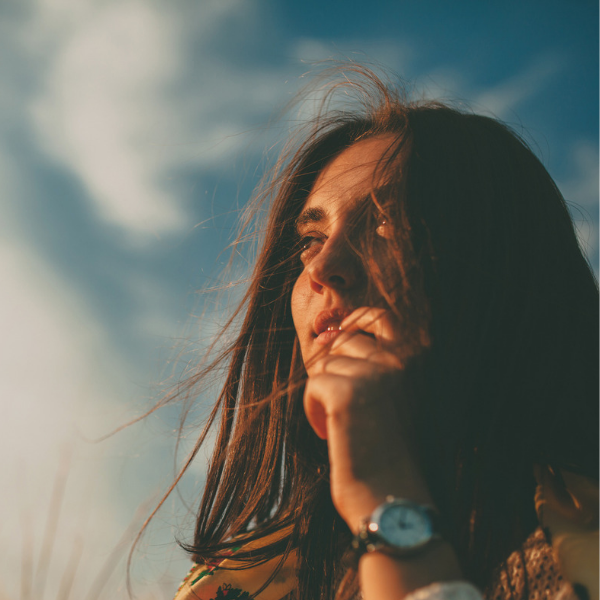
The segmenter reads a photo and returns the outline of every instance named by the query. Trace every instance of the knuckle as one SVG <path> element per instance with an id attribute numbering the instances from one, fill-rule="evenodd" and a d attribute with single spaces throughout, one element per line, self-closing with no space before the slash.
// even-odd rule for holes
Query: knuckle
<path id="1" fill-rule="evenodd" d="M 368 355 L 368 359 L 369 361 L 386 368 L 385 370 L 395 370 L 401 368 L 401 363 L 397 356 L 393 353 L 386 350 L 381 349 L 377 349 Z"/>

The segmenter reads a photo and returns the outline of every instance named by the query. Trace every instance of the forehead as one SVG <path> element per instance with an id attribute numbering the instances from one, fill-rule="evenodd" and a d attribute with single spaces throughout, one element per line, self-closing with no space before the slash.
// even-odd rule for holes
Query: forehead
<path id="1" fill-rule="evenodd" d="M 395 139 L 393 135 L 382 135 L 357 142 L 334 158 L 319 174 L 307 199 L 304 210 L 318 208 L 334 214 L 346 210 L 354 203 L 365 198 L 373 189 L 385 182 L 374 181 L 375 170 L 379 162 Z"/>

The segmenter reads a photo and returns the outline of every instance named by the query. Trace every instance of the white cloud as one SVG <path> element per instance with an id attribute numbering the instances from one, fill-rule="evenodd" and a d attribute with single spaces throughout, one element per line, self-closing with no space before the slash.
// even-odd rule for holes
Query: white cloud
<path id="1" fill-rule="evenodd" d="M 57 3 L 47 0 L 38 4 L 32 26 L 39 34 L 38 52 L 45 53 L 43 85 L 30 107 L 35 129 L 46 152 L 61 162 L 80 179 L 99 217 L 132 236 L 132 241 L 147 241 L 191 226 L 189 212 L 173 181 L 178 169 L 187 166 L 215 166 L 243 142 L 235 137 L 248 127 L 247 117 L 254 111 L 265 109 L 264 102 L 273 86 L 270 73 L 246 73 L 210 54 L 209 45 L 221 28 L 221 21 L 235 17 L 239 26 L 245 15 L 251 20 L 254 4 L 237 0 L 181 6 L 179 10 L 136 0 L 84 2 L 75 11 L 72 0 Z M 204 49 L 200 64 L 190 48 L 195 44 Z"/>
<path id="2" fill-rule="evenodd" d="M 102 517 L 102 523 L 87 522 L 84 532 L 95 540 L 86 551 L 86 557 L 90 562 L 98 549 L 110 549 L 119 538 L 123 522 L 116 503 L 83 503 L 85 491 L 93 481 L 91 468 L 100 481 L 104 480 L 107 465 L 99 460 L 107 449 L 78 443 L 78 431 L 94 436 L 104 432 L 125 416 L 118 406 L 121 394 L 131 394 L 114 350 L 104 337 L 94 318 L 81 304 L 67 283 L 55 274 L 49 265 L 16 240 L 3 238 L 0 248 L 0 274 L 5 292 L 0 301 L 0 328 L 3 338 L 0 353 L 3 375 L 0 381 L 0 395 L 3 404 L 0 426 L 0 486 L 3 490 L 3 514 L 14 516 L 4 522 L 0 537 L 5 573 L 19 573 L 21 536 L 28 523 L 32 533 L 33 558 L 39 559 L 56 470 L 61 460 L 61 448 L 72 447 L 78 449 L 72 468 L 73 481 L 66 501 L 59 535 L 52 554 L 55 567 L 61 572 L 67 562 L 77 527 L 81 526 L 85 510 Z M 57 586 L 56 574 L 49 578 L 48 586 Z M 15 585 L 18 579 L 5 578 L 5 585 Z M 81 568 L 90 573 L 91 562 Z"/>
<path id="3" fill-rule="evenodd" d="M 569 152 L 570 166 L 570 177 L 557 183 L 560 189 L 569 205 L 581 246 L 588 255 L 597 270 L 599 245 L 598 234 L 599 171 L 599 161 L 598 146 L 582 140 L 573 145 Z"/>
<path id="4" fill-rule="evenodd" d="M 572 175 L 569 179 L 561 183 L 561 189 L 567 201 L 572 202 L 588 210 L 598 209 L 599 154 L 597 145 L 581 140 L 571 146 L 569 157 L 571 163 Z"/>
<path id="5" fill-rule="evenodd" d="M 537 95 L 549 81 L 567 66 L 566 59 L 553 55 L 546 55 L 538 57 L 527 66 L 497 85 L 480 92 L 474 99 L 473 106 L 480 110 L 484 110 L 498 118 L 505 119 L 513 116 L 513 112 L 523 102 Z"/>
<path id="6" fill-rule="evenodd" d="M 47 150 L 65 162 L 80 178 L 101 217 L 132 232 L 154 232 L 158 234 L 179 229 L 186 220 L 185 210 L 178 199 L 164 190 L 161 185 L 165 164 L 159 129 L 166 117 L 160 95 L 179 69 L 177 27 L 168 13 L 162 15 L 144 2 L 128 1 L 120 3 L 99 4 L 70 26 L 45 77 L 46 87 L 33 106 L 35 119 Z"/>
<path id="7" fill-rule="evenodd" d="M 135 415 L 131 400 L 141 393 L 132 383 L 136 377 L 131 365 L 109 338 L 97 318 L 71 283 L 57 272 L 48 258 L 36 252 L 24 234 L 18 212 L 14 210 L 27 192 L 24 174 L 5 148 L 0 147 L 0 172 L 2 219 L 0 223 L 0 277 L 3 283 L 3 293 L 0 297 L 0 329 L 3 338 L 0 347 L 2 415 L 0 422 L 0 482 L 3 516 L 0 532 L 0 569 L 4 591 L 10 598 L 19 596 L 23 552 L 30 556 L 35 574 L 38 570 L 57 471 L 67 467 L 67 485 L 53 545 L 45 587 L 46 597 L 55 596 L 78 539 L 81 543 L 79 569 L 75 582 L 74 597 L 84 597 L 107 557 L 121 537 L 137 505 L 149 498 L 148 484 L 141 485 L 131 474 L 151 467 L 155 474 L 150 490 L 166 476 L 156 452 L 168 454 L 157 435 L 146 428 L 138 428 L 100 444 L 85 443 L 81 437 L 93 438 L 106 433 Z M 144 455 L 139 451 L 149 437 L 153 444 Z M 70 466 L 65 459 L 65 449 L 71 449 Z M 114 583 L 122 581 L 122 567 Z M 116 482 L 119 471 L 125 481 Z"/>
<path id="8" fill-rule="evenodd" d="M 155 421 L 142 424 L 99 444 L 84 441 L 107 433 L 141 412 L 141 390 L 131 382 L 137 379 L 129 364 L 106 336 L 97 320 L 68 282 L 54 272 L 51 265 L 17 240 L 3 237 L 0 246 L 0 275 L 5 292 L 0 301 L 0 328 L 3 338 L 0 348 L 2 415 L 0 426 L 0 486 L 3 491 L 3 522 L 0 531 L 0 568 L 8 597 L 17 597 L 22 565 L 22 544 L 29 529 L 31 537 L 29 553 L 37 571 L 39 565 L 56 476 L 62 467 L 67 469 L 67 482 L 51 554 L 51 562 L 44 588 L 47 596 L 55 596 L 62 577 L 70 562 L 74 544 L 81 542 L 81 558 L 73 592 L 75 597 L 84 597 L 122 536 L 137 507 L 146 503 L 144 517 L 156 499 L 155 491 L 166 488 L 171 479 L 170 466 L 174 436 L 165 432 Z M 150 542 L 157 545 L 157 538 L 170 545 L 170 552 L 161 551 L 163 563 L 146 579 L 153 587 L 159 574 L 168 569 L 167 556 L 176 551 L 172 531 L 153 531 Z M 112 580 L 107 584 L 112 598 L 128 598 L 123 587 L 124 568 L 122 559 Z M 143 556 L 137 555 L 134 572 L 147 569 Z M 186 566 L 175 566 L 175 579 L 183 575 Z M 140 590 L 146 588 L 139 576 L 133 579 Z M 125 542 L 123 559 L 132 541 L 131 535 Z M 72 453 L 69 465 L 64 459 L 65 449 Z M 139 516 L 131 534 L 142 524 Z"/>

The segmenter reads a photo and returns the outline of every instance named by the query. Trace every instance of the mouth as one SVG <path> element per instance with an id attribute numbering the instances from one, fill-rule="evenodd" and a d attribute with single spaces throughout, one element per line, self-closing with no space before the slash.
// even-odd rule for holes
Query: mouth
<path id="1" fill-rule="evenodd" d="M 333 341 L 341 332 L 341 323 L 352 311 L 348 309 L 337 308 L 332 310 L 323 311 L 317 315 L 314 325 L 314 336 L 317 343 L 325 345 Z"/>

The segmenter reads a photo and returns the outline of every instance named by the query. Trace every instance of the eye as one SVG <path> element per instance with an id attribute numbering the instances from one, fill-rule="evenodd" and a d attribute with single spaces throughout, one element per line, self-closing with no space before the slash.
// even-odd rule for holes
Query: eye
<path id="1" fill-rule="evenodd" d="M 312 257 L 318 253 L 325 240 L 324 236 L 316 233 L 303 235 L 298 244 L 299 252 L 299 256 L 302 263 L 305 264 L 312 259 Z"/>

